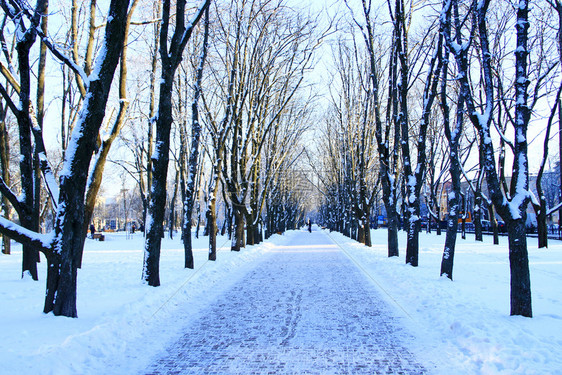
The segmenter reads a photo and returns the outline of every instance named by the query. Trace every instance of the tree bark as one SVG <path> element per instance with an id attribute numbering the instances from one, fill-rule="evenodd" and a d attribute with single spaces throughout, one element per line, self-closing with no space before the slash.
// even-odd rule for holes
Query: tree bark
<path id="1" fill-rule="evenodd" d="M 199 156 L 199 146 L 201 134 L 201 126 L 199 120 L 199 108 L 198 104 L 202 88 L 203 70 L 207 53 L 208 38 L 209 32 L 209 9 L 208 6 L 205 12 L 204 31 L 204 36 L 202 52 L 196 74 L 196 80 L 194 94 L 194 98 L 192 104 L 192 132 L 191 149 L 188 164 L 189 168 L 185 194 L 184 209 L 184 227 L 182 228 L 185 259 L 185 268 L 194 268 L 193 260 L 192 243 L 191 238 L 187 239 L 186 237 L 191 235 L 192 215 L 195 202 L 195 181 L 198 168 Z M 214 247 L 210 237 L 210 246 L 215 249 L 210 251 L 209 258 L 212 251 L 216 260 L 216 236 L 215 234 Z M 216 218 L 214 213 L 207 214 L 207 223 L 215 217 L 214 222 L 216 226 Z"/>
<path id="2" fill-rule="evenodd" d="M 119 58 L 124 40 L 125 22 L 128 6 L 128 1 L 111 0 L 108 21 L 106 27 L 105 46 L 106 54 L 104 59 L 100 61 L 99 73 L 95 79 L 91 79 L 88 89 L 88 93 L 84 101 L 79 124 L 74 131 L 73 138 L 74 145 L 67 153 L 66 170 L 71 172 L 61 176 L 59 203 L 56 218 L 52 251 L 47 254 L 48 264 L 47 286 L 44 313 L 52 311 L 56 315 L 76 317 L 76 288 L 78 261 L 84 245 L 84 241 L 82 229 L 84 217 L 84 200 L 89 166 L 96 143 L 97 135 L 104 117 L 105 109 L 112 80 Z"/>
<path id="3" fill-rule="evenodd" d="M 237 207 L 233 207 L 234 219 L 234 229 L 231 244 L 231 251 L 240 251 L 241 248 L 244 247 L 244 221 L 243 214 L 240 208 Z"/>
<path id="4" fill-rule="evenodd" d="M 194 28 L 209 5 L 210 0 L 205 0 L 186 29 L 184 16 L 186 0 L 179 0 L 176 4 L 176 22 L 174 32 L 169 46 L 168 36 L 170 17 L 170 0 L 165 0 L 163 6 L 160 40 L 161 75 L 159 93 L 158 112 L 156 126 L 155 150 L 151 157 L 153 177 L 147 222 L 147 229 L 145 245 L 145 258 L 143 266 L 143 278 L 149 286 L 160 286 L 159 269 L 161 242 L 163 235 L 163 225 L 166 200 L 166 190 L 168 171 L 171 126 L 173 121 L 172 106 L 172 92 L 175 73 L 179 65 L 184 48 L 191 35 Z"/>
<path id="5" fill-rule="evenodd" d="M 10 175 L 9 170 L 10 166 L 9 149 L 9 143 L 8 134 L 5 121 L 7 112 L 0 101 L 0 165 L 2 169 L 1 172 L 2 177 L 5 183 L 9 186 L 10 182 Z M 7 219 L 10 219 L 11 213 L 11 206 L 8 198 L 2 193 L 2 211 Z M 5 235 L 2 235 L 2 254 L 11 254 L 11 239 Z"/>
<path id="6" fill-rule="evenodd" d="M 510 283 L 511 287 L 510 293 L 511 309 L 511 315 L 521 315 L 527 317 L 532 317 L 531 296 L 531 288 L 526 235 L 525 224 L 525 217 L 517 220 L 510 220 L 506 222 L 509 241 L 509 256 L 511 275 L 511 279 Z"/>

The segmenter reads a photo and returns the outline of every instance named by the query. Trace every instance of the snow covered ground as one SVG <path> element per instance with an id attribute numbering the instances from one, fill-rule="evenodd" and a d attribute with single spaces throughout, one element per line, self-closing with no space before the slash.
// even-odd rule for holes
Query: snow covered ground
<path id="1" fill-rule="evenodd" d="M 0 255 L 0 296 L 2 316 L 0 323 L 0 374 L 134 374 L 146 369 L 155 351 L 183 333 L 182 329 L 197 312 L 214 301 L 217 295 L 234 284 L 251 269 L 267 259 L 267 251 L 289 237 L 307 234 L 299 231 L 277 236 L 265 244 L 248 248 L 239 253 L 230 252 L 228 240 L 220 236 L 217 242 L 224 249 L 218 252 L 217 262 L 207 262 L 206 237 L 195 241 L 196 270 L 183 270 L 183 251 L 179 237 L 164 240 L 161 261 L 161 287 L 154 288 L 141 284 L 143 238 L 139 233 L 128 239 L 122 234 L 107 234 L 105 242 L 87 240 L 83 266 L 78 275 L 78 319 L 70 319 L 41 313 L 45 288 L 45 261 L 40 264 L 40 282 L 20 278 L 21 252 L 19 245 L 14 245 L 12 255 Z M 458 240 L 453 282 L 439 276 L 444 236 L 421 234 L 420 266 L 415 269 L 402 263 L 406 236 L 401 232 L 401 258 L 386 258 L 386 230 L 375 230 L 373 234 L 373 249 L 365 248 L 336 233 L 328 234 L 380 289 L 391 306 L 409 322 L 408 327 L 418 339 L 416 351 L 422 360 L 431 360 L 444 374 L 455 368 L 457 374 L 562 374 L 562 243 L 551 240 L 549 250 L 537 250 L 535 239 L 529 239 L 534 318 L 509 317 L 509 275 L 507 238 L 501 238 L 499 246 L 491 245 L 491 238 L 486 237 L 484 244 L 474 242 L 471 236 L 466 240 Z"/>
<path id="2" fill-rule="evenodd" d="M 484 236 L 484 244 L 475 242 L 473 235 L 468 235 L 466 240 L 458 238 L 453 273 L 454 281 L 439 277 L 440 266 L 445 236 L 421 233 L 419 267 L 415 268 L 404 264 L 405 232 L 400 232 L 401 257 L 388 259 L 387 255 L 386 232 L 382 230 L 373 231 L 373 249 L 368 249 L 336 233 L 330 235 L 379 287 L 391 303 L 407 317 L 420 340 L 419 350 L 445 369 L 452 365 L 456 374 L 562 374 L 562 242 L 550 241 L 548 250 L 538 250 L 536 239 L 528 238 L 534 318 L 530 319 L 521 317 L 510 317 L 509 290 L 509 270 L 507 237 L 500 238 L 500 246 L 493 245 L 491 236 Z"/>

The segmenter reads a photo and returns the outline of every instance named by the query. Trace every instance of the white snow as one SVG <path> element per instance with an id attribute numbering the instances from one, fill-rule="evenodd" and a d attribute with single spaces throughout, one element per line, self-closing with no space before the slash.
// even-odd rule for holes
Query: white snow
<path id="1" fill-rule="evenodd" d="M 13 244 L 12 255 L 0 255 L 0 295 L 3 317 L 0 323 L 0 357 L 2 374 L 132 374 L 142 372 L 153 360 L 152 355 L 182 333 L 182 329 L 197 312 L 214 301 L 219 293 L 233 285 L 255 266 L 272 246 L 283 243 L 286 236 L 275 235 L 272 242 L 244 249 L 240 252 L 230 252 L 227 238 L 219 236 L 216 243 L 220 248 L 216 262 L 207 262 L 207 237 L 194 240 L 195 270 L 184 270 L 183 250 L 178 233 L 173 240 L 163 239 L 160 272 L 162 287 L 149 287 L 141 282 L 143 238 L 139 232 L 127 241 L 125 234 L 105 233 L 107 241 L 99 242 L 87 239 L 82 268 L 78 274 L 78 319 L 72 319 L 41 313 L 45 289 L 45 259 L 39 265 L 40 282 L 20 278 L 21 246 Z M 467 241 L 458 240 L 455 253 L 454 281 L 439 277 L 440 265 L 445 237 L 420 232 L 420 265 L 416 268 L 404 264 L 406 233 L 400 232 L 401 258 L 387 258 L 387 233 L 385 229 L 372 230 L 374 247 L 367 248 L 335 233 L 329 234 L 360 267 L 398 313 L 405 317 L 406 327 L 416 338 L 415 352 L 421 362 L 435 365 L 439 374 L 556 374 L 562 367 L 562 305 L 562 242 L 550 241 L 548 250 L 537 250 L 536 239 L 529 239 L 534 318 L 509 317 L 509 272 L 507 238 L 501 237 L 499 246 L 491 245 L 491 238 L 485 237 L 485 243 L 476 243 L 469 234 Z"/>
<path id="2" fill-rule="evenodd" d="M 437 374 L 561 374 L 562 365 L 562 295 L 559 290 L 562 283 L 562 241 L 549 240 L 549 250 L 537 250 L 537 239 L 528 238 L 534 318 L 510 317 L 509 286 L 510 282 L 507 237 L 500 237 L 500 246 L 493 245 L 491 236 L 484 236 L 484 243 L 477 243 L 470 233 L 464 241 L 458 237 L 456 247 L 452 282 L 445 277 L 439 278 L 441 258 L 443 254 L 445 235 L 420 233 L 419 266 L 415 268 L 404 264 L 406 232 L 399 232 L 401 258 L 387 258 L 386 230 L 373 230 L 373 248 L 369 249 L 335 233 L 329 234 L 347 250 L 349 254 L 375 282 L 393 305 L 405 315 L 419 341 L 419 356 L 434 362 L 438 369 Z"/>

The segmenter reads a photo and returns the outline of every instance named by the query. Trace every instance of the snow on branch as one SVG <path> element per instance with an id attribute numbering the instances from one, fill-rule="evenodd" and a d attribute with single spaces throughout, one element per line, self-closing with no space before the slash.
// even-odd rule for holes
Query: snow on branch
<path id="1" fill-rule="evenodd" d="M 0 217 L 0 233 L 9 237 L 23 244 L 32 246 L 36 248 L 41 252 L 46 253 L 51 251 L 51 245 L 53 238 L 53 232 L 46 234 L 42 234 L 32 231 L 12 222 L 4 217 Z"/>
<path id="2" fill-rule="evenodd" d="M 45 46 L 50 50 L 52 54 L 65 64 L 76 74 L 80 77 L 84 84 L 87 90 L 89 84 L 89 78 L 85 71 L 69 57 L 59 50 L 55 44 L 50 41 L 49 37 L 42 32 L 38 27 L 37 32 Z"/>
<path id="3" fill-rule="evenodd" d="M 191 36 L 193 30 L 199 21 L 202 17 L 207 7 L 209 7 L 211 0 L 203 0 L 203 2 L 200 6 L 191 20 L 187 26 L 182 36 L 180 44 L 182 46 L 186 45 Z"/>
<path id="4" fill-rule="evenodd" d="M 57 207 L 59 196 L 59 187 L 47 157 L 46 150 L 43 138 L 43 132 L 38 122 L 32 107 L 30 106 L 30 117 L 32 125 L 32 131 L 35 141 L 35 146 L 39 160 L 39 165 L 44 178 L 45 184 L 55 210 Z"/>
<path id="5" fill-rule="evenodd" d="M 562 207 L 562 202 L 559 203 L 555 206 L 548 210 L 546 214 L 547 216 L 550 215 L 556 211 L 561 209 Z"/>
<path id="6" fill-rule="evenodd" d="M 43 31 L 39 22 L 33 22 L 34 19 L 37 18 L 36 11 L 34 10 L 30 10 L 28 4 L 19 1 L 17 2 L 21 12 L 30 20 L 32 21 L 33 30 L 41 39 L 44 44 L 59 60 L 65 64 L 76 74 L 81 77 L 87 88 L 89 83 L 88 76 L 85 71 L 70 58 L 63 53 L 56 45 Z"/>

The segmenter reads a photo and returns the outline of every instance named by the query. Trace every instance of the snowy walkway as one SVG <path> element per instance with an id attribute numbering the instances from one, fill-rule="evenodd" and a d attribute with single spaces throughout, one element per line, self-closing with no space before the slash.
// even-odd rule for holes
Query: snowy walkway
<path id="1" fill-rule="evenodd" d="M 401 343 L 408 335 L 399 328 L 399 321 L 392 317 L 391 310 L 381 298 L 378 291 L 367 278 L 326 234 L 319 232 L 297 232 L 286 246 L 273 247 L 269 255 L 252 270 L 235 286 L 221 295 L 215 303 L 204 311 L 185 331 L 185 335 L 168 349 L 152 368 L 147 369 L 147 374 L 385 374 L 418 374 L 427 372 Z"/>

